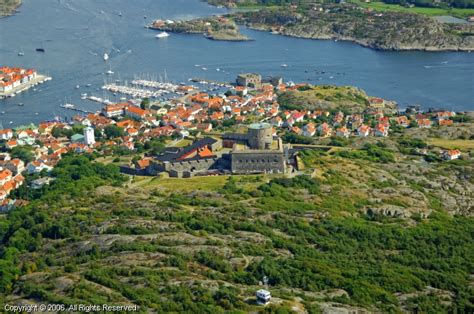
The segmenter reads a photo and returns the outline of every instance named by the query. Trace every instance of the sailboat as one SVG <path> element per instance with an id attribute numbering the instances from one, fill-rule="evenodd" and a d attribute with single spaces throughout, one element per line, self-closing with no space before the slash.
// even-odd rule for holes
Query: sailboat
<path id="1" fill-rule="evenodd" d="M 103 57 L 104 61 L 107 61 L 109 59 L 109 55 L 106 53 L 104 53 Z"/>
<path id="2" fill-rule="evenodd" d="M 111 75 L 115 73 L 111 70 L 111 66 L 109 64 L 109 69 L 106 73 L 107 75 Z"/>
<path id="3" fill-rule="evenodd" d="M 18 52 L 18 56 L 24 56 L 25 55 L 23 49 L 21 48 L 22 49 Z"/>

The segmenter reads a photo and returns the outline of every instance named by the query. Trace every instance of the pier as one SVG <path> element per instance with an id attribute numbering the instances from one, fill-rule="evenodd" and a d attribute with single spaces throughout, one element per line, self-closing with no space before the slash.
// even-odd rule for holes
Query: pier
<path id="1" fill-rule="evenodd" d="M 104 99 L 99 97 L 94 96 L 90 95 L 92 96 L 88 96 L 84 97 L 84 99 L 88 100 L 105 105 L 110 105 L 115 103 L 113 102 L 108 99 Z"/>
<path id="2" fill-rule="evenodd" d="M 83 109 L 81 109 L 74 106 L 76 105 L 66 104 L 64 105 L 60 105 L 61 108 L 69 110 L 83 113 L 88 114 L 93 114 L 100 113 L 100 111 L 97 111 L 95 112 Z"/>

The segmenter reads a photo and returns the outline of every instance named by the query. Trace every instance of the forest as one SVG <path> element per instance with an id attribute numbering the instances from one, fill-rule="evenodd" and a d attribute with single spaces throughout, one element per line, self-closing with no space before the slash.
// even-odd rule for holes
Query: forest
<path id="1" fill-rule="evenodd" d="M 319 176 L 302 175 L 291 178 L 258 176 L 200 178 L 201 182 L 221 182 L 204 191 L 197 183 L 191 193 L 174 188 L 163 188 L 164 179 L 126 178 L 119 173 L 116 166 L 96 163 L 93 156 L 68 155 L 51 174 L 56 180 L 38 193 L 24 194 L 31 204 L 13 211 L 0 219 L 0 294 L 6 301 L 15 299 L 64 304 L 91 303 L 138 304 L 142 311 L 152 309 L 162 312 L 242 313 L 247 311 L 289 313 L 296 307 L 318 314 L 325 305 L 386 312 L 410 311 L 423 313 L 446 312 L 468 313 L 474 311 L 474 298 L 471 275 L 474 264 L 473 218 L 448 215 L 433 195 L 428 194 L 435 210 L 427 217 L 414 215 L 410 220 L 384 216 L 364 209 L 372 202 L 361 194 L 348 195 L 345 189 L 352 189 L 347 174 L 329 165 L 334 159 L 358 165 L 379 165 L 393 162 L 381 146 L 366 146 L 363 157 L 337 153 L 331 156 L 325 152 L 302 154 L 307 165 L 317 163 L 324 172 Z M 256 305 L 253 296 L 265 275 L 268 279 L 268 285 L 275 302 L 265 308 Z M 422 145 L 405 141 L 401 145 Z M 178 186 L 186 182 L 172 181 Z"/>

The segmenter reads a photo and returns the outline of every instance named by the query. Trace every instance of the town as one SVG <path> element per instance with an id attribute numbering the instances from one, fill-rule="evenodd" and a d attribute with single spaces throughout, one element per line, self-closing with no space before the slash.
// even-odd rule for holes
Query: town
<path id="1" fill-rule="evenodd" d="M 8 97 L 13 97 L 18 94 L 29 89 L 30 88 L 47 81 L 51 80 L 51 77 L 44 76 L 39 74 L 33 69 L 26 69 L 14 67 L 2 66 L 4 67 L 0 67 L 0 99 Z"/>
<path id="2" fill-rule="evenodd" d="M 0 155 L 0 197 L 2 209 L 6 211 L 25 202 L 10 195 L 26 182 L 25 177 L 32 177 L 28 184 L 31 189 L 38 189 L 54 180 L 49 174 L 65 153 L 88 153 L 121 162 L 120 156 L 128 156 L 128 162 L 120 165 L 123 173 L 134 175 L 184 177 L 231 174 L 280 173 L 298 172 L 302 167 L 297 157 L 300 150 L 325 147 L 340 146 L 340 142 L 349 138 L 365 139 L 390 137 L 392 133 L 410 129 L 424 129 L 434 127 L 452 127 L 461 121 L 454 112 L 444 110 L 424 112 L 413 106 L 402 113 L 390 102 L 378 97 L 367 97 L 362 111 L 356 106 L 350 110 L 311 110 L 295 109 L 279 103 L 282 93 L 303 92 L 316 88 L 330 89 L 338 87 L 314 86 L 290 82 L 284 83 L 282 78 L 274 77 L 263 79 L 261 75 L 248 73 L 239 75 L 233 85 L 226 92 L 215 95 L 203 92 L 192 86 L 181 86 L 177 87 L 182 96 L 171 101 L 153 102 L 146 98 L 113 104 L 105 104 L 101 112 L 75 116 L 71 121 L 67 122 L 57 120 L 0 130 L 3 151 Z M 440 160 L 453 160 L 462 157 L 459 149 L 443 149 L 435 152 Z M 420 155 L 434 155 L 425 146 L 417 150 Z"/>

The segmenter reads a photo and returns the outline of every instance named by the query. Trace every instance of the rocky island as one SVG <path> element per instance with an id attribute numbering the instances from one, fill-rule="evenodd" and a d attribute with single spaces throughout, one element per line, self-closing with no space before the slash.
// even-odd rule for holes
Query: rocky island
<path id="1" fill-rule="evenodd" d="M 474 50 L 474 23 L 460 23 L 456 24 L 442 23 L 430 16 L 426 15 L 403 12 L 388 11 L 384 12 L 376 11 L 350 3 L 342 3 L 340 4 L 316 4 L 300 6 L 295 5 L 266 7 L 261 9 L 238 11 L 226 16 L 237 23 L 256 30 L 269 31 L 283 35 L 302 38 L 351 41 L 372 49 L 385 50 L 461 51 L 469 51 Z M 234 7 L 236 2 L 210 2 L 211 4 L 224 5 L 228 7 Z"/>
<path id="2" fill-rule="evenodd" d="M 251 39 L 241 34 L 237 25 L 233 20 L 222 16 L 212 17 L 192 20 L 188 21 L 172 21 L 168 20 L 166 21 L 158 20 L 154 21 L 150 27 L 152 29 L 169 32 L 193 34 L 203 34 L 206 38 L 214 40 L 231 41 L 246 41 Z"/>

